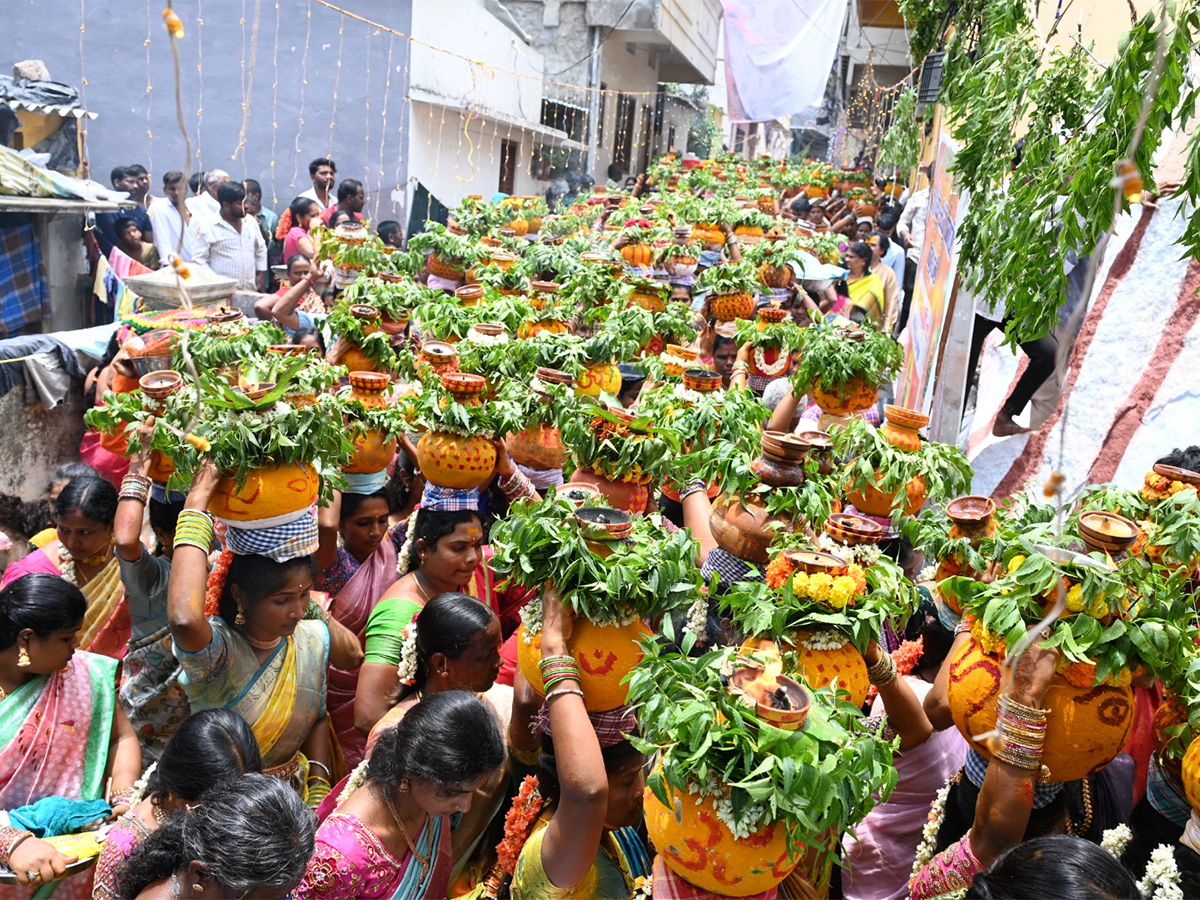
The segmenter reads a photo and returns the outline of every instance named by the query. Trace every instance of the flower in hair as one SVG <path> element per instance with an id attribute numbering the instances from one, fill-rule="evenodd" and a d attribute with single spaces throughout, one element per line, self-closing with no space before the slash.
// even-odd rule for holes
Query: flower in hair
<path id="1" fill-rule="evenodd" d="M 402 643 L 400 651 L 400 660 L 397 671 L 401 683 L 405 685 L 415 685 L 417 670 L 417 649 L 416 645 L 417 629 L 417 623 L 415 618 L 402 632 Z"/>

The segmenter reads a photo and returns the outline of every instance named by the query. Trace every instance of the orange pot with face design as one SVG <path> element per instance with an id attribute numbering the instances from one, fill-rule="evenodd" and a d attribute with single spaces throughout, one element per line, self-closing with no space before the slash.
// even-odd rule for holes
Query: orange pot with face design
<path id="1" fill-rule="evenodd" d="M 786 646 L 786 650 L 796 652 L 796 670 L 789 670 L 784 674 L 799 675 L 809 687 L 816 688 L 828 687 L 836 680 L 838 687 L 847 691 L 853 704 L 858 707 L 863 706 L 870 687 L 867 666 L 862 656 L 848 639 L 837 649 L 811 649 L 803 642 L 817 633 L 813 630 L 799 630 L 793 637 L 794 645 Z M 780 649 L 770 640 L 750 638 L 740 647 L 743 653 L 755 652 L 759 654 L 778 655 Z"/>
<path id="2" fill-rule="evenodd" d="M 623 626 L 601 626 L 581 618 L 576 618 L 568 645 L 568 653 L 577 660 L 580 672 L 580 684 L 585 696 L 585 706 L 590 713 L 615 709 L 625 704 L 628 696 L 628 685 L 620 683 L 644 656 L 637 640 L 649 636 L 650 632 L 640 620 Z M 518 663 L 527 680 L 540 696 L 546 693 L 538 664 L 541 659 L 541 634 L 534 635 L 531 641 L 527 641 L 524 625 L 517 632 Z"/>
<path id="3" fill-rule="evenodd" d="M 312 465 L 289 464 L 256 469 L 249 472 L 242 490 L 237 490 L 235 478 L 226 474 L 219 481 L 208 509 L 214 516 L 224 519 L 243 522 L 270 519 L 308 509 L 316 500 L 320 483 L 316 470 Z"/>
<path id="4" fill-rule="evenodd" d="M 1133 688 L 1105 685 L 1077 687 L 1059 673 L 1051 683 L 1041 703 L 1049 712 L 1041 763 L 1049 768 L 1051 781 L 1070 781 L 1083 778 L 1103 768 L 1122 750 L 1133 721 Z M 983 651 L 977 640 L 971 639 L 952 656 L 949 672 L 948 699 L 953 721 L 965 738 L 990 732 L 996 723 L 996 702 L 1000 688 L 1002 657 Z M 988 760 L 991 756 L 990 749 L 971 741 L 976 750 Z"/>
<path id="5" fill-rule="evenodd" d="M 583 396 L 599 397 L 603 391 L 615 395 L 620 393 L 622 381 L 621 374 L 616 365 L 605 363 L 589 363 L 584 371 L 575 381 L 575 395 Z"/>
<path id="6" fill-rule="evenodd" d="M 668 785 L 667 792 L 674 808 L 663 805 L 648 786 L 644 794 L 644 810 L 647 832 L 667 866 L 676 874 L 691 884 L 718 896 L 743 897 L 766 892 L 776 887 L 794 870 L 802 857 L 789 860 L 786 830 L 771 821 L 746 838 L 739 841 L 717 815 L 713 798 L 678 792 Z"/>
<path id="7" fill-rule="evenodd" d="M 397 439 L 386 440 L 383 432 L 378 430 L 369 430 L 355 438 L 355 448 L 348 463 L 343 467 L 343 471 L 354 474 L 369 474 L 384 470 L 396 455 Z"/>

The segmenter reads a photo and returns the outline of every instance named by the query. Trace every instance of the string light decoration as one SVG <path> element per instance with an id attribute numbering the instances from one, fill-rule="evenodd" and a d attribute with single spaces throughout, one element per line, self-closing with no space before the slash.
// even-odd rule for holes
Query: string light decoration
<path id="1" fill-rule="evenodd" d="M 308 0 L 306 12 L 306 31 L 304 52 L 302 58 L 301 87 L 298 112 L 298 123 L 295 142 L 294 155 L 294 167 L 292 179 L 289 183 L 289 188 L 296 189 L 302 150 L 301 145 L 301 139 L 305 122 L 304 116 L 307 81 L 307 65 L 311 36 L 312 12 L 312 0 Z"/>
<path id="2" fill-rule="evenodd" d="M 273 80 L 271 150 L 269 164 L 271 176 L 272 206 L 277 206 L 279 201 L 275 188 L 275 168 L 276 146 L 279 126 L 277 112 L 279 71 L 278 60 L 278 54 L 280 23 L 280 3 L 276 0 L 274 5 L 275 11 L 275 37 L 273 45 L 273 67 L 274 73 Z"/>
<path id="3" fill-rule="evenodd" d="M 338 42 L 338 57 L 336 63 L 336 73 L 332 96 L 332 105 L 329 135 L 329 149 L 326 157 L 333 158 L 334 134 L 338 103 L 338 94 L 343 62 L 343 46 L 345 22 L 344 17 L 339 21 Z"/>
<path id="4" fill-rule="evenodd" d="M 82 108 L 87 109 L 86 96 L 86 88 L 88 84 L 85 67 L 84 38 L 86 31 L 86 19 L 85 0 L 80 0 L 80 30 L 79 45 L 80 67 L 80 100 Z M 87 140 L 88 130 L 86 124 L 88 118 L 82 117 L 78 120 L 80 129 L 85 161 L 89 158 Z"/>
<path id="5" fill-rule="evenodd" d="M 370 70 L 371 44 L 372 32 L 368 31 L 366 39 L 365 64 L 365 86 L 364 93 L 365 99 L 363 165 L 363 180 L 364 184 L 369 182 L 370 167 L 369 162 L 371 124 L 370 105 L 371 74 Z M 376 197 L 376 206 L 379 201 Z"/>
<path id="6" fill-rule="evenodd" d="M 395 38 L 394 34 L 388 36 L 388 48 L 383 105 L 381 116 L 378 167 L 378 183 L 382 186 L 385 175 L 384 170 L 384 153 L 387 134 L 387 125 L 388 103 L 390 97 L 393 53 Z"/>
<path id="7" fill-rule="evenodd" d="M 197 47 L 197 65 L 198 99 L 196 139 L 196 146 L 195 153 L 198 164 L 202 162 L 202 122 L 204 98 L 204 90 L 202 70 L 203 50 L 202 34 L 203 26 L 203 0 L 197 0 L 197 23 L 198 27 L 196 39 Z"/>
<path id="8" fill-rule="evenodd" d="M 243 177 L 248 177 L 245 153 L 245 145 L 250 113 L 251 101 L 256 65 L 258 39 L 260 23 L 261 5 L 261 0 L 255 0 L 254 17 L 251 34 L 250 64 L 247 76 L 243 49 L 243 101 L 242 105 L 243 117 L 237 146 L 231 156 L 231 160 L 235 160 L 240 152 L 242 156 L 243 168 Z M 243 33 L 245 20 L 243 15 L 242 21 Z"/>
<path id="9" fill-rule="evenodd" d="M 146 125 L 147 147 L 147 159 L 152 170 L 153 168 L 153 133 L 151 123 L 152 97 L 151 68 L 151 41 L 154 22 L 151 7 L 151 0 L 146 0 L 147 24 L 147 32 L 144 42 L 146 52 L 145 56 L 146 68 Z"/>

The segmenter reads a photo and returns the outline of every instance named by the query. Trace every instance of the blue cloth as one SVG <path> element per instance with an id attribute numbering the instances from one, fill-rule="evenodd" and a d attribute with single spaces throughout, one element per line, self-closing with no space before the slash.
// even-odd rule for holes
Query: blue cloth
<path id="1" fill-rule="evenodd" d="M 111 806 L 104 800 L 72 800 L 62 797 L 46 797 L 32 804 L 8 812 L 9 821 L 13 827 L 29 831 L 39 838 L 78 833 L 90 824 L 111 814 Z"/>
<path id="2" fill-rule="evenodd" d="M 346 492 L 365 495 L 371 494 L 383 489 L 388 482 L 389 476 L 386 469 L 371 473 L 353 473 L 347 472 L 343 473 L 347 483 Z"/>
<path id="3" fill-rule="evenodd" d="M 981 789 L 987 772 L 988 762 L 972 747 L 968 752 L 964 762 L 964 774 L 976 788 Z M 1062 789 L 1065 782 L 1035 782 L 1033 808 L 1040 809 L 1050 804 L 1057 796 Z"/>
<path id="4" fill-rule="evenodd" d="M 286 524 L 266 528 L 246 529 L 229 525 L 226 535 L 226 546 L 236 555 L 262 555 L 280 563 L 312 554 L 318 547 L 318 530 L 316 518 L 311 512 L 306 512 L 299 518 Z"/>
<path id="5" fill-rule="evenodd" d="M 1152 807 L 1158 812 L 1179 827 L 1185 827 L 1191 815 L 1191 808 L 1183 788 L 1176 778 L 1159 766 L 1156 755 L 1152 754 L 1150 758 L 1146 796 Z"/>
<path id="6" fill-rule="evenodd" d="M 721 251 L 711 250 L 702 250 L 698 258 L 698 267 L 710 268 L 720 263 L 721 255 Z"/>
<path id="7" fill-rule="evenodd" d="M 0 337 L 14 336 L 39 325 L 50 313 L 48 288 L 41 274 L 41 261 L 39 245 L 31 224 L 0 226 Z"/>
<path id="8" fill-rule="evenodd" d="M 301 310 L 296 310 L 298 324 L 296 329 L 292 329 L 284 328 L 289 337 L 293 337 L 298 330 L 309 329 L 317 330 L 317 326 L 313 317 L 309 314 Z"/>

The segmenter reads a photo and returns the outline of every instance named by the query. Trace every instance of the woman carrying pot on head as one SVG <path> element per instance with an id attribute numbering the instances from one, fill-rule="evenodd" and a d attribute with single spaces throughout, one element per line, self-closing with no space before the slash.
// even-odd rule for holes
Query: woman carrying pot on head
<path id="1" fill-rule="evenodd" d="M 139 785 L 145 784 L 143 798 L 134 797 L 135 806 L 108 831 L 96 868 L 93 900 L 116 900 L 119 896 L 116 882 L 125 862 L 145 840 L 165 822 L 167 815 L 186 810 L 199 802 L 203 793 L 214 786 L 247 773 L 262 771 L 261 755 L 252 730 L 241 717 L 227 709 L 207 709 L 186 720 L 169 740 L 161 757 L 146 773 Z"/>
<path id="2" fill-rule="evenodd" d="M 153 417 L 138 426 L 141 450 L 130 459 L 130 472 L 122 481 L 114 528 L 117 561 L 131 621 L 131 635 L 123 666 L 120 701 L 142 743 L 146 764 L 157 760 L 174 730 L 191 714 L 186 694 L 179 682 L 179 665 L 174 656 L 168 623 L 167 597 L 176 522 L 183 505 L 182 500 L 169 502 L 152 497 L 150 442 L 154 431 Z M 141 536 L 146 507 L 158 547 L 152 553 L 143 545 Z"/>
<path id="3" fill-rule="evenodd" d="M 316 852 L 295 895 L 300 900 L 320 898 L 429 898 L 449 896 L 453 858 L 450 816 L 469 812 L 473 796 L 504 762 L 504 744 L 491 712 L 480 699 L 464 691 L 447 691 L 427 697 L 410 709 L 400 724 L 382 733 L 366 766 L 361 785 L 353 778 L 341 793 L 336 808 L 318 829 Z"/>
<path id="4" fill-rule="evenodd" d="M 636 732 L 636 720 L 630 707 L 589 715 L 585 707 L 576 663 L 567 650 L 573 619 L 558 595 L 548 589 L 543 595 L 542 656 L 541 667 L 548 691 L 536 724 L 541 736 L 539 792 L 546 802 L 517 859 L 511 885 L 513 900 L 545 900 L 562 897 L 630 897 L 636 877 L 649 876 L 651 859 L 634 829 L 641 821 L 645 757 L 624 736 Z M 515 752 L 528 751 L 530 736 L 520 731 L 515 717 L 509 738 Z"/>
<path id="5" fill-rule="evenodd" d="M 78 645 L 86 651 L 122 659 L 126 653 L 131 631 L 130 618 L 115 552 L 114 524 L 118 502 L 117 490 L 102 478 L 78 478 L 68 483 L 55 501 L 54 506 L 57 539 L 9 566 L 0 580 L 0 588 L 28 573 L 46 573 L 60 577 L 81 588 L 87 603 Z"/>
<path id="6" fill-rule="evenodd" d="M 318 571 L 313 587 L 330 595 L 329 610 L 360 642 L 364 641 L 368 619 L 377 601 L 395 580 L 396 563 L 403 540 L 403 529 L 389 527 L 391 504 L 385 489 L 366 494 L 335 492 L 333 502 L 318 511 L 319 544 L 314 558 Z M 355 728 L 354 705 L 359 669 L 346 670 L 331 666 L 328 675 L 327 704 L 336 739 L 349 769 L 363 760 L 365 742 L 363 733 Z"/>
<path id="7" fill-rule="evenodd" d="M 254 897 L 260 900 L 282 900 L 292 894 L 302 877 L 314 847 L 313 819 L 295 793 L 276 779 L 253 773 L 222 782 L 204 793 L 197 804 L 167 816 L 161 825 L 137 848 L 118 875 L 116 890 L 118 897 L 140 900 L 207 900 L 214 897 Z"/>
<path id="8" fill-rule="evenodd" d="M 527 593 L 519 589 L 499 590 L 489 562 L 491 550 L 485 546 L 478 491 L 449 490 L 426 484 L 420 505 L 410 517 L 405 530 L 406 538 L 395 568 L 399 578 L 387 589 L 372 611 L 365 630 L 366 658 L 359 675 L 354 710 L 355 725 L 365 736 L 391 707 L 390 701 L 399 683 L 397 672 L 406 628 L 425 605 L 438 594 L 458 592 L 473 596 L 497 613 L 503 623 L 512 617 Z M 537 493 L 512 461 L 502 444 L 498 444 L 498 470 L 501 487 L 510 502 L 527 497 L 536 499 Z"/>
<path id="9" fill-rule="evenodd" d="M 310 599 L 315 573 L 311 555 L 279 561 L 265 556 L 223 554 L 210 579 L 207 562 L 214 531 L 211 516 L 206 512 L 221 475 L 207 462 L 198 474 L 179 517 L 169 589 L 170 628 L 182 672 L 181 680 L 193 711 L 225 707 L 241 715 L 251 727 L 262 751 L 264 772 L 292 783 L 311 806 L 319 804 L 333 782 L 330 733 L 325 710 L 326 672 L 330 661 L 352 670 L 362 658 L 355 637 Z"/>
<path id="10" fill-rule="evenodd" d="M 41 887 L 61 876 L 73 857 L 66 857 L 50 844 L 34 837 L 30 828 L 45 825 L 41 811 L 22 809 L 51 796 L 84 803 L 72 814 L 103 816 L 126 813 L 135 782 L 141 772 L 141 752 L 131 725 L 116 702 L 116 660 L 76 650 L 87 604 L 79 588 L 56 575 L 36 573 L 23 576 L 0 591 L 0 808 L 9 814 L 0 831 L 0 863 L 13 871 L 20 885 Z M 90 896 L 92 873 L 90 869 L 64 882 L 61 896 Z"/>

